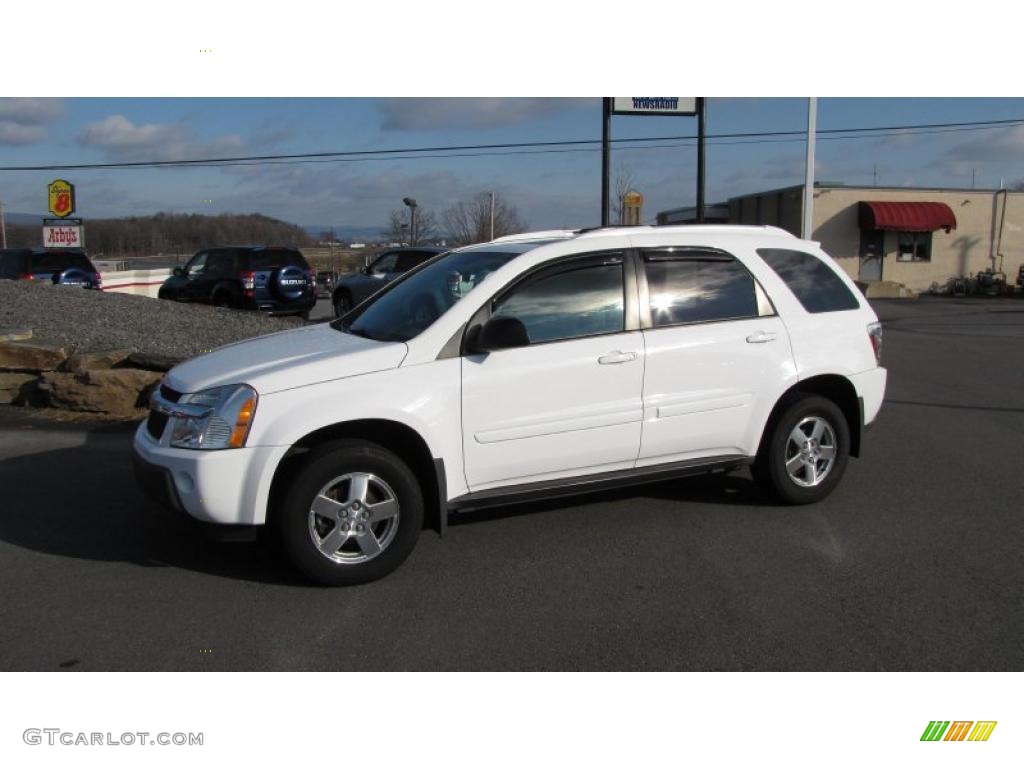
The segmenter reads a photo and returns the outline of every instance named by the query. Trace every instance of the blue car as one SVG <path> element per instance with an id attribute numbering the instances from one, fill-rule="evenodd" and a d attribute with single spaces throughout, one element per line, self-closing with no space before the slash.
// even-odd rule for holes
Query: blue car
<path id="1" fill-rule="evenodd" d="M 103 289 L 101 277 L 83 249 L 77 248 L 60 249 L 26 248 L 22 249 L 0 249 L 0 279 L 33 280 L 99 290 Z"/>

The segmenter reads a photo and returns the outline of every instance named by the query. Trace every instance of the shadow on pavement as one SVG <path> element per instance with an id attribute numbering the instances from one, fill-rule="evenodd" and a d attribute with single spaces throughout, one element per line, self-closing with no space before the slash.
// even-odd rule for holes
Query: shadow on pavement
<path id="1" fill-rule="evenodd" d="M 4 499 L 0 512 L 0 539 L 15 546 L 61 557 L 117 562 L 128 562 L 143 567 L 172 567 L 240 580 L 291 585 L 305 584 L 270 545 L 264 544 L 228 544 L 208 540 L 186 520 L 160 508 L 137 489 L 131 464 L 132 425 L 85 426 L 84 444 L 0 459 L 0 483 Z M 37 435 L 48 432 L 66 433 L 65 425 L 22 424 L 6 434 L 10 435 L 22 429 Z M 83 425 L 76 424 L 75 429 L 80 435 Z"/>

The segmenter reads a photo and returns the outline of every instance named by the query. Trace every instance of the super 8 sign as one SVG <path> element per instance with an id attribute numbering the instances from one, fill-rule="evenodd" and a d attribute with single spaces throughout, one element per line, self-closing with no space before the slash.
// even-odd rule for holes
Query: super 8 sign
<path id="1" fill-rule="evenodd" d="M 52 181 L 48 186 L 48 194 L 49 210 L 52 215 L 61 218 L 69 217 L 75 210 L 75 203 L 74 186 L 65 180 L 59 179 Z"/>

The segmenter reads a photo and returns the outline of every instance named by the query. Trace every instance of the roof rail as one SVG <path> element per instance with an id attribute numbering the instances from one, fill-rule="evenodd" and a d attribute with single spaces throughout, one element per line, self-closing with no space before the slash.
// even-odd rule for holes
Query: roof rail
<path id="1" fill-rule="evenodd" d="M 567 230 L 563 229 L 520 233 L 497 238 L 489 242 L 498 243 L 506 243 L 545 239 L 568 239 L 573 237 L 577 234 L 577 230 Z"/>

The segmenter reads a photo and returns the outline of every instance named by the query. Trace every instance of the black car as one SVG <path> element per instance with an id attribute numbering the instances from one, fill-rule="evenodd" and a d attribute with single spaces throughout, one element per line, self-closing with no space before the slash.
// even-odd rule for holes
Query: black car
<path id="1" fill-rule="evenodd" d="M 102 278 L 83 249 L 77 248 L 57 249 L 25 248 L 23 249 L 0 249 L 0 279 L 31 280 L 50 282 L 54 284 L 74 286 L 90 289 L 102 289 Z"/>
<path id="2" fill-rule="evenodd" d="M 303 255 L 296 248 L 276 246 L 230 246 L 202 250 L 195 254 L 183 268 L 174 268 L 172 276 L 159 288 L 159 298 L 188 302 L 198 302 L 239 309 L 254 309 L 277 315 L 301 315 L 305 317 L 316 304 L 316 277 Z"/>
<path id="3" fill-rule="evenodd" d="M 380 254 L 369 264 L 358 272 L 338 278 L 332 296 L 332 302 L 336 316 L 340 317 L 403 273 L 439 254 L 447 252 L 447 248 L 429 247 L 409 247 L 385 251 Z"/>

